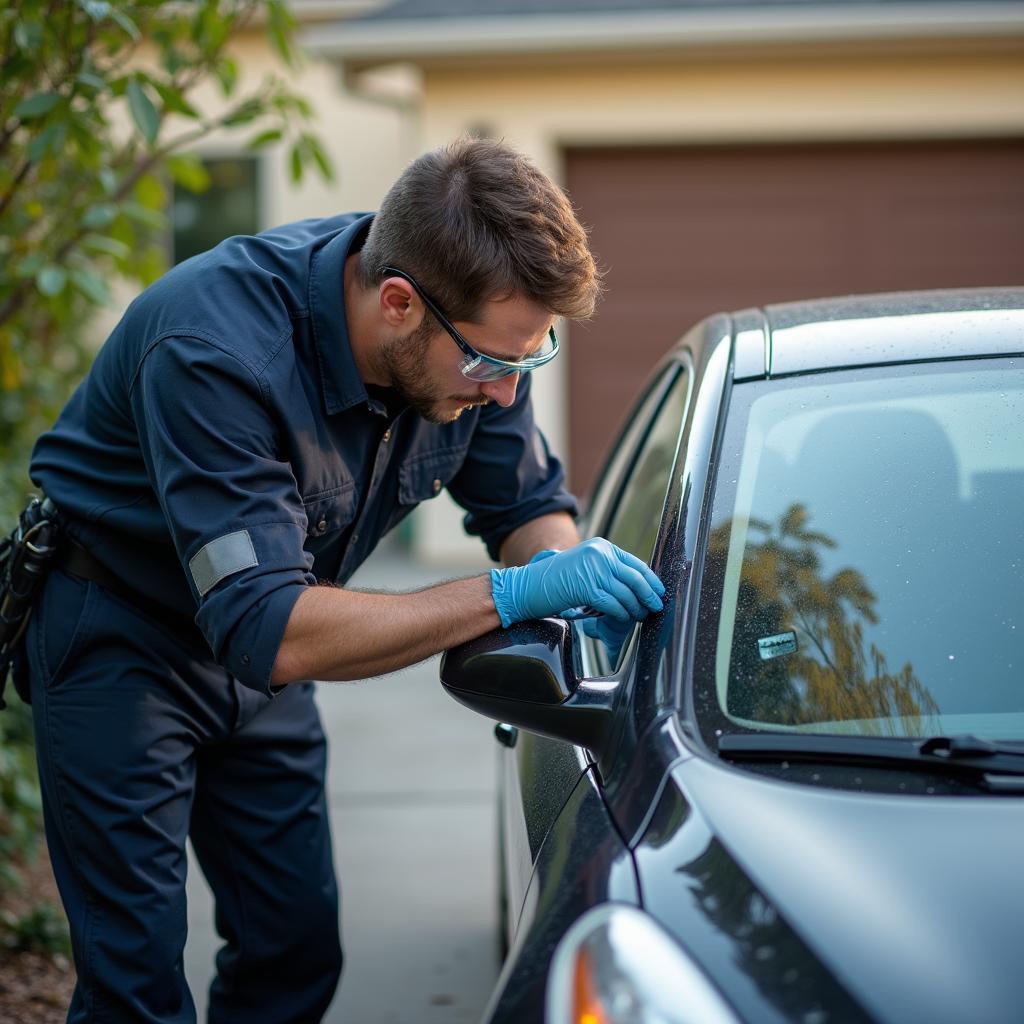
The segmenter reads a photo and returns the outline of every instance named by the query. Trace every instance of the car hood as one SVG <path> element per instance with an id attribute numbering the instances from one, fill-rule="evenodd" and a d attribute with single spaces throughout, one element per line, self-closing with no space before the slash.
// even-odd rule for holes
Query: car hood
<path id="1" fill-rule="evenodd" d="M 850 792 L 779 782 L 694 757 L 677 765 L 671 775 L 684 800 L 704 818 L 712 835 L 752 883 L 853 998 L 879 1021 L 1007 1022 L 1024 1007 L 1024 881 L 1024 801 L 1018 797 L 922 797 Z"/>

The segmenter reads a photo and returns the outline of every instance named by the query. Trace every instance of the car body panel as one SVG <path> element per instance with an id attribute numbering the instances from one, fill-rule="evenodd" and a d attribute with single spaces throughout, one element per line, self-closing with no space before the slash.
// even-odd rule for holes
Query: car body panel
<path id="1" fill-rule="evenodd" d="M 766 306 L 765 313 L 769 335 L 765 375 L 774 376 L 848 367 L 990 355 L 1010 355 L 1024 352 L 1024 288 L 954 290 L 848 297 Z"/>
<path id="2" fill-rule="evenodd" d="M 483 1021 L 489 1024 L 514 1024 L 543 1020 L 546 985 L 552 955 L 559 940 L 576 919 L 589 908 L 609 900 L 638 905 L 639 895 L 633 859 L 610 819 L 592 770 L 583 773 L 542 844 L 528 889 L 516 939 L 503 968 Z"/>
<path id="3" fill-rule="evenodd" d="M 836 790 L 763 778 L 693 757 L 677 765 L 670 775 L 684 805 L 698 807 L 708 834 L 730 854 L 740 875 L 778 909 L 828 969 L 881 1022 L 927 1020 L 936 1024 L 1006 1024 L 1008 1007 L 1024 1008 L 1024 973 L 1020 969 L 1024 930 L 1019 881 L 1024 852 L 1020 799 L 980 796 L 934 797 Z M 648 872 L 645 853 L 637 852 L 646 907 L 660 916 L 679 912 L 672 931 L 684 937 L 690 916 L 687 872 L 670 882 L 671 871 Z"/>
<path id="4" fill-rule="evenodd" d="M 527 889 L 540 849 L 552 826 L 586 768 L 575 748 L 569 744 L 520 730 L 514 749 L 501 748 L 503 836 L 505 861 L 510 939 L 517 928 Z"/>
<path id="5" fill-rule="evenodd" d="M 684 773 L 681 763 L 663 780 L 665 784 L 635 854 L 644 908 L 669 930 L 718 987 L 743 1020 L 765 1024 L 798 1021 L 804 1024 L 861 1024 L 869 1018 L 815 956 L 714 831 L 696 803 L 687 798 L 677 781 Z"/>

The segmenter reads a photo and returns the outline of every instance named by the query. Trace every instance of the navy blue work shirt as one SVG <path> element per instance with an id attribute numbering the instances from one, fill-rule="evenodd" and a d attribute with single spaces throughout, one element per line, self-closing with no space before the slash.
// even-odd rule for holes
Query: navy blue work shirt
<path id="1" fill-rule="evenodd" d="M 29 474 L 65 515 L 72 536 L 133 589 L 196 623 L 216 660 L 245 685 L 269 693 L 271 671 L 292 608 L 303 588 L 322 579 L 344 583 L 382 537 L 419 503 L 446 488 L 466 511 L 465 529 L 482 538 L 495 561 L 503 538 L 542 513 L 577 510 L 575 500 L 563 487 L 564 472 L 533 421 L 528 374 L 522 376 L 513 405 L 472 407 L 451 424 L 431 425 L 408 407 L 395 409 L 370 396 L 357 371 L 347 334 L 343 287 L 344 260 L 361 246 L 373 216 L 354 214 L 299 222 L 252 236 L 234 237 L 176 267 L 134 299 L 53 427 L 36 442 Z"/>

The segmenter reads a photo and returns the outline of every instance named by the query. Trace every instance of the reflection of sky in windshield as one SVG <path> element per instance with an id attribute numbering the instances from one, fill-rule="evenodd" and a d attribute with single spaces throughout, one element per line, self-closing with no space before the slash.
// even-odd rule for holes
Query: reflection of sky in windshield
<path id="1" fill-rule="evenodd" d="M 834 374 L 816 378 L 830 383 L 783 385 L 753 403 L 739 480 L 727 576 L 735 587 L 742 545 L 759 543 L 764 535 L 744 529 L 745 516 L 775 524 L 795 502 L 807 506 L 809 528 L 835 540 L 834 548 L 820 547 L 820 578 L 827 579 L 843 568 L 855 568 L 876 598 L 877 623 L 864 622 L 864 649 L 875 643 L 895 673 L 908 663 L 944 714 L 1024 711 L 1024 564 L 1021 529 L 1024 500 L 1024 370 L 974 362 L 949 372 L 918 372 L 905 377 L 837 382 Z M 726 582 L 725 608 L 736 598 Z"/>

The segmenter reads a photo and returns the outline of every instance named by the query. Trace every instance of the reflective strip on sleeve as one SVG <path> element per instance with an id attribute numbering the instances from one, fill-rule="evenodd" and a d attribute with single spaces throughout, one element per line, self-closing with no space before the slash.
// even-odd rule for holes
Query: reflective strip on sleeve
<path id="1" fill-rule="evenodd" d="M 204 595 L 223 579 L 231 575 L 259 564 L 248 530 L 241 530 L 215 539 L 209 542 L 189 560 L 189 567 L 192 577 L 200 596 Z"/>

